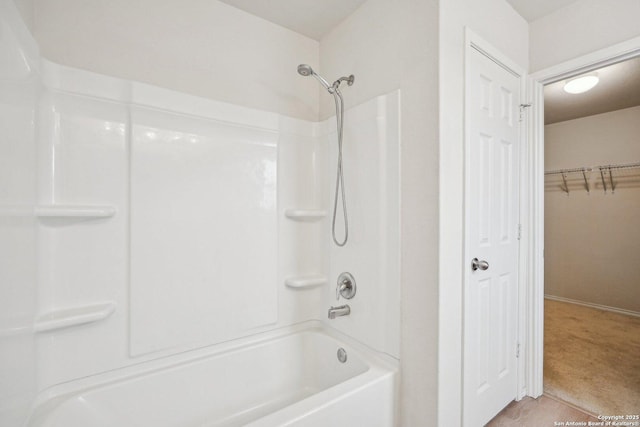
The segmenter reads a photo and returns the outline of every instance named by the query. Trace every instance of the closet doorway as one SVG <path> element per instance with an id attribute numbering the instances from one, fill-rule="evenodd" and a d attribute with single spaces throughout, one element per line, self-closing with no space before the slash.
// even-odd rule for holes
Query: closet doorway
<path id="1" fill-rule="evenodd" d="M 544 249 L 544 393 L 594 415 L 631 415 L 640 413 L 640 57 L 636 57 L 548 84 L 544 89 Z M 589 90 L 573 89 L 582 77 L 596 85 Z"/>

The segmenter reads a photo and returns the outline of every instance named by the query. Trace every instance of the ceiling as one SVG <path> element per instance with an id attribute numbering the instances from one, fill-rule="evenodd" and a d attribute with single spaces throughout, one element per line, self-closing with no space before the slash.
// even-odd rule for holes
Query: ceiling
<path id="1" fill-rule="evenodd" d="M 549 124 L 627 108 L 640 105 L 640 56 L 632 59 L 602 68 L 596 71 L 601 81 L 591 90 L 581 94 L 571 94 L 564 92 L 563 87 L 566 80 L 561 81 L 547 85 L 544 89 L 545 111 L 545 124 Z"/>
<path id="2" fill-rule="evenodd" d="M 507 0 L 511 5 L 527 22 L 531 22 L 577 1 L 578 0 Z"/>
<path id="3" fill-rule="evenodd" d="M 220 0 L 223 2 L 249 13 L 307 36 L 313 39 L 318 40 L 363 4 L 367 0 L 248 0 Z"/>

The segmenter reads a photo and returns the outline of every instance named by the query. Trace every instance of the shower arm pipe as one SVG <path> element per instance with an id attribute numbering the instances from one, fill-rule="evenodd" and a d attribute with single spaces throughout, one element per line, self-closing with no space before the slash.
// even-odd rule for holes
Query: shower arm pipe
<path id="1" fill-rule="evenodd" d="M 345 76 L 341 77 L 335 81 L 334 82 L 332 86 L 333 90 L 337 90 L 342 81 L 346 81 L 349 86 L 351 86 L 354 84 L 355 76 L 352 74 L 348 76 L 349 77 Z"/>
<path id="2" fill-rule="evenodd" d="M 338 89 L 342 81 L 346 81 L 349 86 L 353 85 L 355 79 L 354 75 L 346 76 L 341 77 L 336 80 L 330 85 L 328 81 L 314 71 L 312 71 L 312 75 L 316 78 L 329 93 L 333 95 Z"/>

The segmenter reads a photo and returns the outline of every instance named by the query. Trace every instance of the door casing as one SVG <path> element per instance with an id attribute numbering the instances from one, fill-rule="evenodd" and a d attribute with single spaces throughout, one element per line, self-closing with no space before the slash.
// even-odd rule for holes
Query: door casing
<path id="1" fill-rule="evenodd" d="M 522 320 L 527 337 L 524 357 L 525 367 L 525 395 L 539 397 L 543 392 L 543 350 L 544 306 L 544 85 L 549 84 L 635 57 L 640 57 L 640 36 L 536 72 L 530 76 L 527 91 L 532 105 L 529 119 L 531 124 L 528 131 L 528 137 L 530 148 L 530 155 L 527 161 L 527 171 L 522 183 L 528 187 L 530 200 L 525 214 L 530 237 L 526 249 L 529 267 L 528 275 L 525 279 L 527 293 Z"/>

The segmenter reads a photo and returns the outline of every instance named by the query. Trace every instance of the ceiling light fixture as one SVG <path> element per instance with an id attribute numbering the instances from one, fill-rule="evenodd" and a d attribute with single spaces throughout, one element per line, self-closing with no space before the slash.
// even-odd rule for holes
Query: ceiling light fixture
<path id="1" fill-rule="evenodd" d="M 564 91 L 571 94 L 577 94 L 585 92 L 591 89 L 597 85 L 600 79 L 595 75 L 589 75 L 583 76 L 567 81 L 564 87 Z"/>

